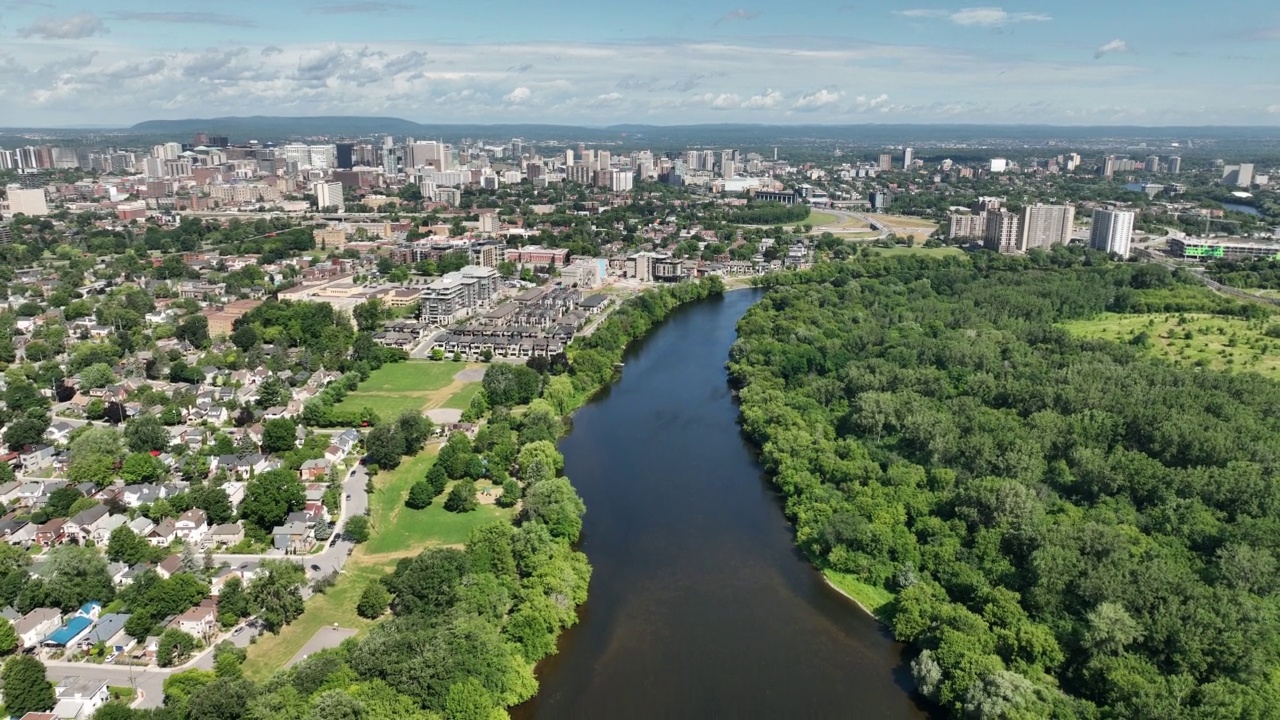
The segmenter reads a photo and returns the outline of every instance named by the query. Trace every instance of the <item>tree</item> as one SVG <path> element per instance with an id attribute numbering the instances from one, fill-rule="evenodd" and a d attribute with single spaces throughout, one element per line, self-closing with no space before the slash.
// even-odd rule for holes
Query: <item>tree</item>
<path id="1" fill-rule="evenodd" d="M 0 623 L 0 655 L 11 655 L 17 648 L 20 640 L 12 623 Z"/>
<path id="2" fill-rule="evenodd" d="M 566 415 L 569 411 L 574 395 L 573 383 L 569 377 L 564 375 L 557 375 L 548 379 L 543 389 L 542 398 L 548 401 L 559 415 Z"/>
<path id="3" fill-rule="evenodd" d="M 128 421 L 125 426 L 124 435 L 125 443 L 131 452 L 138 453 L 167 450 L 170 443 L 168 432 L 157 417 L 147 414 L 142 414 Z"/>
<path id="4" fill-rule="evenodd" d="M 114 475 L 116 463 L 124 459 L 124 453 L 121 447 L 121 434 L 112 429 L 105 427 L 90 427 L 77 431 L 69 445 L 71 460 L 67 476 L 75 482 L 93 482 L 99 485 L 105 485 Z"/>
<path id="5" fill-rule="evenodd" d="M 198 348 L 204 348 L 208 346 L 210 340 L 208 318 L 201 314 L 194 314 L 186 317 L 175 328 L 174 336 L 179 340 L 185 341 Z"/>
<path id="6" fill-rule="evenodd" d="M 432 616 L 442 615 L 457 602 L 459 583 L 468 570 L 467 556 L 461 551 L 453 548 L 435 548 L 423 552 L 416 556 L 400 561 L 386 581 L 388 588 L 395 596 L 391 609 L 398 616 L 421 614 Z"/>
<path id="7" fill-rule="evenodd" d="M 268 408 L 286 405 L 290 397 L 288 388 L 280 378 L 274 375 L 270 375 L 258 385 L 258 397 L 255 404 L 260 408 Z"/>
<path id="8" fill-rule="evenodd" d="M 218 598 L 219 622 L 224 626 L 231 626 L 250 614 L 250 601 L 247 595 L 241 577 L 232 575 L 224 584 Z"/>
<path id="9" fill-rule="evenodd" d="M 158 480 L 166 474 L 167 468 L 163 462 L 149 452 L 135 452 L 126 457 L 120 473 L 126 484 L 152 483 Z"/>
<path id="10" fill-rule="evenodd" d="M 462 513 L 475 510 L 477 506 L 475 483 L 470 480 L 460 480 L 451 489 L 444 503 L 444 509 L 451 512 Z"/>
<path id="11" fill-rule="evenodd" d="M 265 472 L 249 481 L 246 488 L 245 497 L 240 507 L 240 518 L 251 523 L 265 532 L 269 532 L 281 524 L 290 512 L 298 511 L 305 505 L 305 491 L 301 483 L 292 471 L 283 468 Z"/>
<path id="12" fill-rule="evenodd" d="M 428 507 L 438 493 L 429 479 L 425 478 L 414 483 L 411 487 L 405 502 L 406 506 L 412 509 L 422 509 Z"/>
<path id="13" fill-rule="evenodd" d="M 105 557 L 95 549 L 68 544 L 59 546 L 48 552 L 49 561 L 46 567 L 49 599 L 65 610 L 77 609 L 90 600 L 107 604 L 114 598 L 114 586 Z"/>
<path id="14" fill-rule="evenodd" d="M 355 306 L 352 310 L 352 314 L 356 322 L 357 330 L 363 332 L 376 332 L 381 329 L 383 320 L 388 316 L 379 298 L 373 298 Z"/>
<path id="15" fill-rule="evenodd" d="M 243 676 L 242 665 L 247 656 L 247 650 L 237 646 L 229 640 L 223 640 L 214 647 L 214 673 L 220 679 L 238 679 Z"/>
<path id="16" fill-rule="evenodd" d="M 522 470 L 533 466 L 536 461 L 541 461 L 546 468 L 553 474 L 560 474 L 564 469 L 564 457 L 558 450 L 553 442 L 543 440 L 530 443 L 522 446 L 517 457 L 517 464 Z"/>
<path id="17" fill-rule="evenodd" d="M 419 411 L 408 410 L 402 413 L 396 420 L 396 425 L 400 432 L 403 442 L 402 454 L 411 456 L 416 454 L 421 450 L 424 443 L 430 436 L 433 429 L 433 423 Z"/>
<path id="18" fill-rule="evenodd" d="M 483 389 L 474 395 L 461 417 L 461 421 L 473 423 L 479 421 L 491 409 Z"/>
<path id="19" fill-rule="evenodd" d="M 166 708 L 173 707 L 185 709 L 188 701 L 200 689 L 213 683 L 216 678 L 214 671 L 192 669 L 172 674 L 163 681 L 164 704 Z"/>
<path id="20" fill-rule="evenodd" d="M 294 421 L 288 418 L 277 418 L 266 421 L 263 425 L 263 434 L 262 447 L 264 452 L 271 453 L 284 453 L 295 449 L 297 440 L 296 435 L 297 427 Z"/>
<path id="21" fill-rule="evenodd" d="M 361 515 L 356 515 L 346 520 L 343 532 L 353 543 L 359 544 L 367 541 L 370 535 L 370 525 L 368 517 Z"/>
<path id="22" fill-rule="evenodd" d="M 520 418 L 521 424 L 519 438 L 521 445 L 539 441 L 553 441 L 558 438 L 563 428 L 563 424 L 560 417 L 546 401 L 539 399 L 530 403 L 530 407 Z"/>
<path id="23" fill-rule="evenodd" d="M 199 718 L 211 720 L 237 720 L 249 716 L 249 709 L 257 694 L 257 688 L 251 681 L 243 679 L 222 679 L 201 687 L 192 694 L 187 703 L 189 718 Z"/>
<path id="24" fill-rule="evenodd" d="M 394 423 L 376 425 L 365 440 L 366 454 L 366 461 L 371 464 L 375 464 L 384 469 L 394 469 L 399 465 L 405 448 L 404 438 L 398 425 Z"/>
<path id="25" fill-rule="evenodd" d="M 565 539 L 571 543 L 576 542 L 580 534 L 585 506 L 566 477 L 558 477 L 538 483 L 530 487 L 524 499 L 524 513 L 532 521 L 545 523 L 553 536 Z"/>
<path id="26" fill-rule="evenodd" d="M 143 561 L 149 556 L 149 544 L 125 524 L 113 529 L 110 535 L 107 548 L 107 557 L 114 562 L 120 562 L 131 566 Z"/>
<path id="27" fill-rule="evenodd" d="M 41 443 L 50 423 L 45 419 L 24 416 L 14 421 L 5 429 L 4 440 L 10 451 L 18 451 L 29 445 L 36 445 Z"/>
<path id="28" fill-rule="evenodd" d="M 475 677 L 469 677 L 450 686 L 444 700 L 443 717 L 447 720 L 490 720 L 494 717 L 495 704 L 485 687 Z"/>
<path id="29" fill-rule="evenodd" d="M 500 363 L 487 366 L 482 383 L 483 389 L 490 404 L 494 406 L 512 406 L 526 404 L 538 396 L 541 386 L 541 378 L 536 371 L 526 366 Z"/>
<path id="30" fill-rule="evenodd" d="M 73 486 L 68 485 L 57 489 L 50 493 L 49 498 L 44 508 L 49 517 L 58 518 L 68 517 L 72 505 L 85 496 Z"/>
<path id="31" fill-rule="evenodd" d="M 252 324 L 246 323 L 242 323 L 236 328 L 231 335 L 231 342 L 239 349 L 243 352 L 247 352 L 261 343 L 261 339 L 257 330 Z"/>
<path id="32" fill-rule="evenodd" d="M 275 633 L 302 614 L 304 607 L 301 592 L 306 580 L 305 572 L 300 564 L 285 560 L 268 559 L 262 562 L 261 568 L 264 572 L 254 579 L 249 585 L 248 594 L 255 612 L 268 630 Z"/>
<path id="33" fill-rule="evenodd" d="M 500 507 L 507 508 L 514 507 L 517 502 L 521 499 L 522 491 L 519 482 L 510 477 L 501 484 L 502 492 L 495 503 Z"/>
<path id="34" fill-rule="evenodd" d="M 18 655 L 7 659 L 0 674 L 4 688 L 4 708 L 11 717 L 20 717 L 30 712 L 43 712 L 51 710 L 57 702 L 53 687 L 47 679 L 45 666 L 36 657 L 25 655 Z"/>
<path id="35" fill-rule="evenodd" d="M 382 616 L 387 610 L 391 597 L 385 586 L 379 581 L 371 581 L 365 588 L 361 595 L 356 608 L 357 614 L 366 619 L 376 619 Z"/>
<path id="36" fill-rule="evenodd" d="M 168 628 L 161 635 L 157 646 L 156 657 L 157 665 L 162 668 L 171 667 L 182 663 L 197 646 L 196 638 L 187 633 L 175 628 Z"/>
<path id="37" fill-rule="evenodd" d="M 443 464 L 438 459 L 428 470 L 424 479 L 430 486 L 432 498 L 437 496 L 444 491 L 449 479 L 448 475 Z"/>

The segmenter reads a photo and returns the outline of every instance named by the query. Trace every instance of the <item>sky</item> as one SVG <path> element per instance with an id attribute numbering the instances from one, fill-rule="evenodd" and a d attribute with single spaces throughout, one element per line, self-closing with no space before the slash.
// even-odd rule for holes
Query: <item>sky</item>
<path id="1" fill-rule="evenodd" d="M 690 124 L 1028 123 L 1066 125 L 1280 125 L 1280 4 L 1272 0 L 1236 0 L 1215 4 L 1194 0 L 1024 0 L 997 5 L 930 0 L 809 0 L 805 2 L 553 0 L 380 1 L 120 0 L 0 0 L 0 126 L 119 126 L 147 120 L 240 115 L 385 115 L 427 123 Z"/>

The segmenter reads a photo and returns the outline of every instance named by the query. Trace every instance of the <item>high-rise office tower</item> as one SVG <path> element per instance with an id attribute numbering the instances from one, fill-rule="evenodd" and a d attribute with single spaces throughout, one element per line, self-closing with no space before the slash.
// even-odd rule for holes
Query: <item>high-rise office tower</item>
<path id="1" fill-rule="evenodd" d="M 1127 258 L 1129 254 L 1135 215 L 1134 211 L 1099 209 L 1093 211 L 1093 223 L 1090 239 L 1090 247 Z"/>
<path id="2" fill-rule="evenodd" d="M 1021 224 L 1021 237 L 1020 247 L 1022 251 L 1037 247 L 1044 248 L 1056 244 L 1069 244 L 1073 227 L 1075 207 L 1068 205 L 1043 205 L 1038 203 L 1024 208 Z"/>
<path id="3" fill-rule="evenodd" d="M 1169 173 L 1176 174 L 1180 173 L 1181 165 L 1181 158 L 1178 156 L 1169 156 L 1166 162 Z"/>
<path id="4" fill-rule="evenodd" d="M 914 159 L 913 154 L 913 148 L 909 147 L 904 149 L 903 164 L 903 168 L 906 169 L 910 168 Z"/>
<path id="5" fill-rule="evenodd" d="M 355 143 L 336 143 L 336 167 L 340 169 L 352 169 L 354 166 L 354 157 Z"/>

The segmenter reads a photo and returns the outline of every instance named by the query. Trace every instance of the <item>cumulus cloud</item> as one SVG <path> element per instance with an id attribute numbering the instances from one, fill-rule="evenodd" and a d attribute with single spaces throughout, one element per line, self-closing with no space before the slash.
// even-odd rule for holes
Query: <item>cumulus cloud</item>
<path id="1" fill-rule="evenodd" d="M 913 9 L 896 11 L 896 14 L 907 17 L 918 18 L 946 19 L 957 25 L 966 26 L 995 27 L 1022 22 L 1040 22 L 1052 20 L 1050 16 L 1040 13 L 1018 12 L 1010 12 L 998 7 L 970 7 L 954 11 L 935 9 Z"/>
<path id="2" fill-rule="evenodd" d="M 753 19 L 760 14 L 754 11 L 749 11 L 742 8 L 738 8 L 726 14 L 718 19 L 713 23 L 713 27 L 724 23 L 738 21 L 747 21 Z"/>
<path id="3" fill-rule="evenodd" d="M 887 94 L 883 93 L 873 98 L 869 98 L 862 95 L 857 96 L 854 101 L 853 109 L 859 112 L 867 112 L 873 110 L 886 110 L 889 98 Z"/>
<path id="4" fill-rule="evenodd" d="M 769 109 L 777 107 L 781 104 L 784 98 L 783 94 L 777 90 L 767 89 L 762 93 L 748 98 L 742 105 L 743 108 L 752 109 Z"/>
<path id="5" fill-rule="evenodd" d="M 1116 39 L 1102 45 L 1096 49 L 1093 58 L 1098 59 L 1110 53 L 1124 53 L 1129 51 L 1127 42 L 1121 39 Z"/>
<path id="6" fill-rule="evenodd" d="M 711 108 L 719 110 L 729 109 L 738 107 L 741 103 L 741 99 L 739 95 L 731 93 L 705 93 L 702 98 Z"/>
<path id="7" fill-rule="evenodd" d="M 502 98 L 509 104 L 516 105 L 525 103 L 532 98 L 532 93 L 528 87 L 521 86 L 516 88 Z"/>
<path id="8" fill-rule="evenodd" d="M 599 95 L 596 99 L 597 102 L 603 104 L 614 104 L 620 101 L 623 97 L 620 93 L 614 92 Z"/>
<path id="9" fill-rule="evenodd" d="M 235 27 L 252 27 L 256 24 L 250 19 L 217 13 L 197 12 L 167 11 L 169 12 L 117 12 L 112 14 L 112 18 L 117 20 L 175 24 L 217 25 Z"/>
<path id="10" fill-rule="evenodd" d="M 1280 104 L 1271 105 L 1267 108 L 1267 112 L 1271 114 L 1280 114 Z"/>
<path id="11" fill-rule="evenodd" d="M 88 12 L 73 15 L 63 18 L 49 16 L 43 17 L 18 31 L 19 36 L 25 38 L 64 39 L 80 39 L 106 33 L 107 29 L 100 17 Z"/>
<path id="12" fill-rule="evenodd" d="M 281 48 L 274 45 L 269 45 L 262 48 L 260 52 L 262 57 L 270 57 L 281 54 L 285 51 Z"/>
<path id="13" fill-rule="evenodd" d="M 838 102 L 843 95 L 843 91 L 835 90 L 821 89 L 815 92 L 801 96 L 792 106 L 792 109 L 799 111 L 815 111 L 832 105 Z"/>

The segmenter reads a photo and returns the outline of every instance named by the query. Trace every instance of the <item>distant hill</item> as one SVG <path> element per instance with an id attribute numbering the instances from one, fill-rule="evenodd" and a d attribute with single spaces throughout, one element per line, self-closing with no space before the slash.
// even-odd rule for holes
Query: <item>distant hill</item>
<path id="1" fill-rule="evenodd" d="M 334 135 L 371 136 L 376 134 L 409 135 L 423 132 L 423 127 L 417 123 L 394 117 L 319 116 L 305 117 L 250 116 L 246 117 L 226 117 L 202 119 L 152 120 L 136 124 L 129 129 L 139 134 L 158 134 L 176 136 L 190 135 L 198 132 L 231 137 L 233 141 L 242 142 L 252 139 L 270 139 L 319 135 Z"/>

